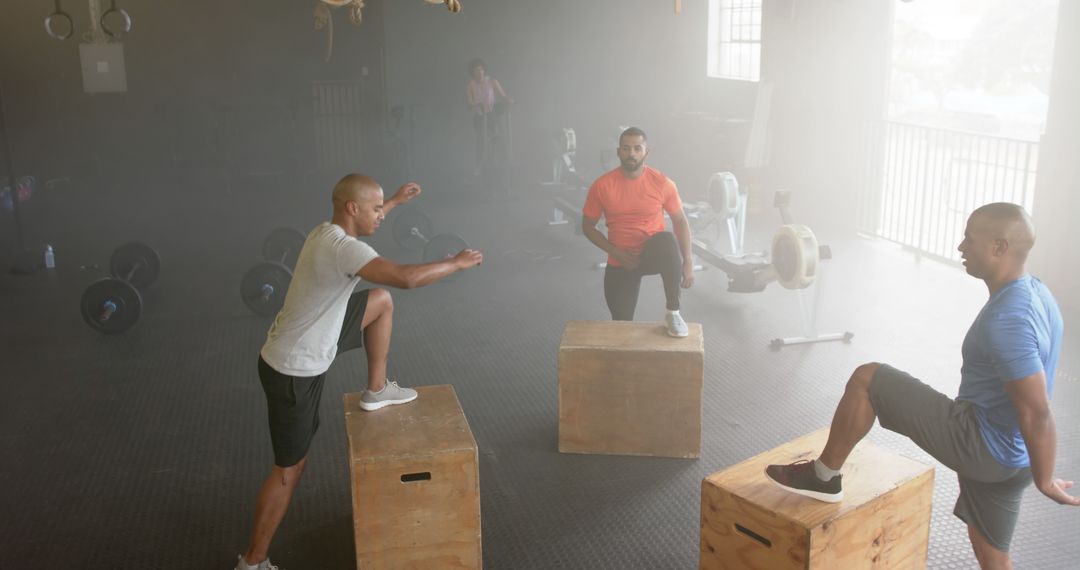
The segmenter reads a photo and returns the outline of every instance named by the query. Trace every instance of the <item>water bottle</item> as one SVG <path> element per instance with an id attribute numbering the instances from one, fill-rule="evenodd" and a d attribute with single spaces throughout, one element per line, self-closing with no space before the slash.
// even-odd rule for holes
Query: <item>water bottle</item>
<path id="1" fill-rule="evenodd" d="M 54 250 L 50 244 L 47 244 L 45 250 L 44 257 L 45 269 L 51 269 L 55 268 Z"/>

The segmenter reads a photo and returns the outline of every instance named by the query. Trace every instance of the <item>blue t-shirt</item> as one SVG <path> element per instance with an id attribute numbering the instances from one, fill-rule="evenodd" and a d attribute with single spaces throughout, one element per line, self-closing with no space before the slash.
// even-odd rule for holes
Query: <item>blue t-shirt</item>
<path id="1" fill-rule="evenodd" d="M 1043 371 L 1045 375 L 1048 395 L 1052 391 L 1063 331 L 1063 321 L 1058 305 L 1047 287 L 1029 274 L 1007 284 L 991 296 L 968 331 L 962 346 L 963 364 L 961 370 L 962 379 L 957 399 L 974 403 L 982 435 L 991 454 L 1003 465 L 1015 468 L 1029 467 L 1030 459 L 1019 426 L 1016 410 L 1005 389 L 1005 384 Z"/>

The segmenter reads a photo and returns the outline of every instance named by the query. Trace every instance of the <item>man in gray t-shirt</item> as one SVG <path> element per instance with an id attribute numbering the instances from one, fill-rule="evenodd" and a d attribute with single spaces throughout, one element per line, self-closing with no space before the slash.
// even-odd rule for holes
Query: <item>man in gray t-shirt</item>
<path id="1" fill-rule="evenodd" d="M 332 193 L 333 215 L 331 221 L 320 224 L 309 233 L 298 258 L 284 305 L 271 326 L 258 361 L 259 376 L 266 396 L 275 464 L 258 493 L 254 527 L 248 548 L 237 562 L 237 570 L 272 569 L 267 554 L 273 536 L 284 515 L 304 469 L 308 449 L 319 424 L 319 404 L 326 372 L 339 352 L 361 347 L 366 350 L 368 367 L 367 385 L 360 399 L 360 408 L 369 411 L 416 400 L 417 392 L 385 378 L 393 321 L 393 303 L 389 291 L 380 287 L 353 292 L 361 282 L 404 288 L 421 287 L 482 263 L 481 251 L 466 249 L 451 258 L 430 263 L 401 265 L 380 256 L 373 248 L 356 238 L 373 234 L 390 210 L 416 197 L 422 191 L 417 184 L 404 184 L 392 197 L 384 201 L 383 190 L 376 180 L 360 174 L 350 174 L 337 183 Z"/>

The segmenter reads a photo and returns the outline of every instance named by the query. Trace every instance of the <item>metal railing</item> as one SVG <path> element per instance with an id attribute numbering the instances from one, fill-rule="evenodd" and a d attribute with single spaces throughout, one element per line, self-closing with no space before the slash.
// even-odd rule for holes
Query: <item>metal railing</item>
<path id="1" fill-rule="evenodd" d="M 865 176 L 859 196 L 858 221 L 857 227 L 860 232 L 899 243 L 931 256 L 952 261 L 960 260 L 956 247 L 962 239 L 967 215 L 980 205 L 992 202 L 1013 202 L 1032 211 L 1038 156 L 1038 142 L 886 121 L 869 124 L 866 132 L 864 172 Z"/>

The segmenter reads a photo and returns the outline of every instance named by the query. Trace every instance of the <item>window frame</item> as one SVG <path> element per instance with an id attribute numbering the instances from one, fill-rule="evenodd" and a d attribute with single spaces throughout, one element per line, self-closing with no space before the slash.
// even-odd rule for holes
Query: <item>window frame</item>
<path id="1" fill-rule="evenodd" d="M 707 40 L 706 75 L 711 78 L 753 82 L 761 82 L 762 12 L 763 0 L 709 0 L 707 23 Z"/>

